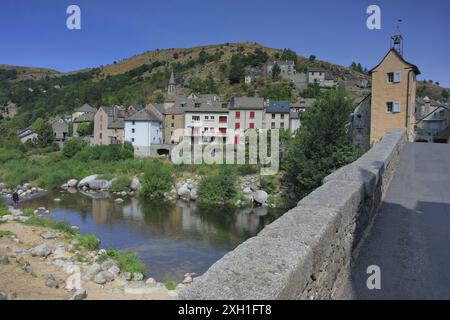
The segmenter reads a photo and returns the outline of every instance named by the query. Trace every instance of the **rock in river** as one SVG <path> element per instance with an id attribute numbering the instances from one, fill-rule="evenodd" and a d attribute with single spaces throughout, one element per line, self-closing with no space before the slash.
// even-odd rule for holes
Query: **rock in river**
<path id="1" fill-rule="evenodd" d="M 254 201 L 259 202 L 257 203 L 263 204 L 267 201 L 268 197 L 268 193 L 263 190 L 259 190 L 254 193 Z"/>

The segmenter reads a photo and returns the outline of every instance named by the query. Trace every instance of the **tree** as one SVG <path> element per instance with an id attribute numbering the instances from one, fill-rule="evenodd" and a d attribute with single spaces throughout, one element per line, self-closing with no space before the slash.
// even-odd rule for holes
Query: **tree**
<path id="1" fill-rule="evenodd" d="M 72 138 L 65 141 L 64 144 L 62 152 L 63 156 L 67 158 L 71 158 L 74 156 L 85 147 L 85 146 L 84 142 L 73 138 Z"/>
<path id="2" fill-rule="evenodd" d="M 444 100 L 448 100 L 449 98 L 449 94 L 448 90 L 444 89 L 442 89 L 441 96 Z"/>
<path id="3" fill-rule="evenodd" d="M 297 56 L 296 52 L 290 49 L 284 49 L 281 55 L 281 60 L 290 61 L 294 61 L 295 65 L 297 62 Z"/>
<path id="4" fill-rule="evenodd" d="M 314 62 L 316 60 L 316 56 L 314 55 L 310 55 L 309 57 L 309 61 L 312 62 Z"/>
<path id="5" fill-rule="evenodd" d="M 39 117 L 39 118 L 36 119 L 31 126 L 31 128 L 37 131 L 41 129 L 45 124 L 45 123 L 44 119 L 43 119 Z"/>
<path id="6" fill-rule="evenodd" d="M 274 79 L 278 79 L 281 73 L 281 70 L 279 66 L 277 65 L 279 64 L 275 64 L 272 69 L 272 78 Z"/>
<path id="7" fill-rule="evenodd" d="M 77 132 L 80 137 L 89 136 L 93 134 L 94 126 L 93 122 L 89 123 L 80 123 L 77 127 Z"/>
<path id="8" fill-rule="evenodd" d="M 316 188 L 320 186 L 323 178 L 338 168 L 355 160 L 360 156 L 361 151 L 354 146 L 346 130 L 346 126 L 349 120 L 350 114 L 353 108 L 353 102 L 349 97 L 348 93 L 341 88 L 330 90 L 317 99 L 313 106 L 303 113 L 301 113 L 301 121 L 302 125 L 297 135 L 293 138 L 288 150 L 286 157 L 286 162 L 287 176 L 293 191 L 298 199 L 306 195 Z"/>
<path id="9" fill-rule="evenodd" d="M 51 124 L 47 123 L 43 124 L 37 131 L 36 129 L 37 135 L 37 146 L 43 148 L 44 148 L 50 145 L 54 141 L 54 137 L 52 128 Z"/>
<path id="10" fill-rule="evenodd" d="M 300 96 L 304 98 L 317 98 L 320 96 L 321 92 L 320 85 L 317 83 L 311 83 L 307 85 L 307 88 L 300 92 Z"/>

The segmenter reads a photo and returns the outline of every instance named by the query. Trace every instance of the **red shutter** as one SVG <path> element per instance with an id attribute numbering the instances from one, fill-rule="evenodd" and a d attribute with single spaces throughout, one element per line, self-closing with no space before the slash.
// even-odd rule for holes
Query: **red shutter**
<path id="1" fill-rule="evenodd" d="M 240 119 L 240 111 L 236 111 L 235 115 L 236 119 Z"/>
<path id="2" fill-rule="evenodd" d="M 235 124 L 235 129 L 240 129 L 240 124 L 241 123 L 237 122 Z"/>
<path id="3" fill-rule="evenodd" d="M 252 111 L 250 113 L 250 118 L 253 119 L 254 119 L 255 115 L 255 113 L 256 112 Z"/>
<path id="4" fill-rule="evenodd" d="M 249 123 L 250 129 L 254 129 L 254 123 L 250 123 L 250 125 Z"/>

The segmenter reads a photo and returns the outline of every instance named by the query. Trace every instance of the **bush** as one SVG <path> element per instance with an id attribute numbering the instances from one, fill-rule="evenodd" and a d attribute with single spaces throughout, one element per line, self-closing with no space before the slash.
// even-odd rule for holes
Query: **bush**
<path id="1" fill-rule="evenodd" d="M 84 148 L 85 145 L 83 141 L 76 139 L 72 138 L 65 141 L 64 144 L 62 152 L 63 156 L 67 158 L 71 158 L 73 157 Z"/>
<path id="2" fill-rule="evenodd" d="M 23 157 L 23 153 L 16 149 L 12 149 L 0 148 L 0 163 L 4 163 L 8 161 L 13 160 L 19 159 Z"/>
<path id="3" fill-rule="evenodd" d="M 145 274 L 146 270 L 145 266 L 139 259 L 136 253 L 127 251 L 129 252 L 122 253 L 116 249 L 109 248 L 105 253 L 101 254 L 97 260 L 98 263 L 101 263 L 105 261 L 109 258 L 117 262 L 121 272 L 137 272 Z"/>
<path id="4" fill-rule="evenodd" d="M 131 183 L 131 179 L 129 177 L 125 176 L 121 176 L 113 180 L 113 181 L 111 186 L 109 190 L 113 192 L 115 192 L 128 191 L 130 187 Z"/>
<path id="5" fill-rule="evenodd" d="M 171 165 L 165 164 L 159 160 L 152 160 L 146 164 L 144 168 L 144 172 L 143 176 L 141 180 L 141 194 L 146 197 L 151 198 L 162 198 L 165 192 L 169 192 L 172 188 L 174 184 L 174 177 L 172 176 L 173 168 Z"/>
<path id="6" fill-rule="evenodd" d="M 89 234 L 87 235 L 82 235 L 78 236 L 78 239 L 80 243 L 80 246 L 88 249 L 93 250 L 98 249 L 100 242 L 95 236 L 96 235 Z"/>
<path id="7" fill-rule="evenodd" d="M 280 184 L 276 175 L 272 175 L 268 176 L 261 176 L 260 183 L 261 189 L 267 192 L 268 193 L 272 193 L 278 190 Z"/>
<path id="8" fill-rule="evenodd" d="M 166 283 L 165 281 L 165 286 L 167 290 L 175 290 L 176 288 L 176 284 L 172 281 L 167 281 Z"/>
<path id="9" fill-rule="evenodd" d="M 4 208 L 0 208 L 0 217 L 5 215 L 9 215 L 11 213 L 7 210 L 9 209 Z"/>
<path id="10" fill-rule="evenodd" d="M 199 185 L 198 194 L 198 202 L 205 204 L 224 204 L 230 201 L 236 194 L 235 181 L 236 183 L 236 172 L 235 168 L 229 165 L 224 165 L 220 167 L 220 168 L 218 173 L 203 178 Z"/>

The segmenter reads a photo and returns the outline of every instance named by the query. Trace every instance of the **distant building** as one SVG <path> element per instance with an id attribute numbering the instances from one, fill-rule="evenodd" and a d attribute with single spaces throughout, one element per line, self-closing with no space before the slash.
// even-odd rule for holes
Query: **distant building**
<path id="1" fill-rule="evenodd" d="M 22 143 L 26 143 L 28 141 L 32 141 L 35 139 L 37 139 L 38 135 L 33 129 L 29 128 L 21 130 L 17 133 L 18 138 L 20 139 Z"/>
<path id="2" fill-rule="evenodd" d="M 97 111 L 96 109 L 92 107 L 88 104 L 83 104 L 82 106 L 75 110 L 72 114 L 72 121 L 73 121 L 78 117 L 82 115 L 87 113 L 91 113 L 95 114 Z"/>
<path id="3" fill-rule="evenodd" d="M 135 151 L 135 155 L 139 157 L 147 157 L 151 155 L 150 149 L 151 145 L 163 144 L 163 126 L 159 116 L 151 108 L 145 107 L 124 120 L 124 129 L 125 141 L 130 142 L 133 146 Z"/>
<path id="4" fill-rule="evenodd" d="M 291 111 L 299 112 L 303 112 L 307 110 L 313 105 L 316 100 L 315 98 L 299 98 L 295 103 L 291 103 L 290 106 Z"/>
<path id="5" fill-rule="evenodd" d="M 415 141 L 440 142 L 447 142 L 449 138 L 446 130 L 450 125 L 450 110 L 446 104 L 441 102 L 432 100 L 427 97 L 422 98 L 417 98 L 416 103 L 415 116 L 417 125 L 415 135 Z"/>
<path id="6" fill-rule="evenodd" d="M 301 124 L 300 121 L 299 112 L 291 109 L 289 117 L 289 128 L 291 133 L 294 134 L 299 130 Z"/>
<path id="7" fill-rule="evenodd" d="M 332 87 L 336 86 L 336 82 L 331 76 L 327 75 L 327 74 L 323 68 L 310 67 L 307 71 L 307 80 L 308 84 L 317 84 L 323 87 Z"/>
<path id="8" fill-rule="evenodd" d="M 267 72 L 268 74 L 272 74 L 272 70 L 275 65 L 278 65 L 281 71 L 281 74 L 284 74 L 291 75 L 296 73 L 295 64 L 295 62 L 291 60 L 287 61 L 277 61 L 269 62 L 267 65 Z"/>
<path id="9" fill-rule="evenodd" d="M 92 144 L 97 145 L 122 144 L 124 140 L 124 119 L 126 115 L 126 111 L 123 107 L 115 106 L 111 107 L 101 106 L 97 111 L 94 118 L 94 135 L 92 140 Z"/>
<path id="10" fill-rule="evenodd" d="M 89 112 L 87 113 L 85 113 L 79 116 L 72 121 L 73 125 L 73 134 L 72 132 L 73 137 L 80 137 L 80 133 L 79 135 L 78 130 L 80 124 L 84 124 L 89 126 L 93 126 L 94 119 L 95 115 L 95 113 Z M 89 135 L 92 136 L 92 135 L 93 134 Z"/>
<path id="11" fill-rule="evenodd" d="M 265 118 L 265 129 L 289 129 L 289 125 L 290 107 L 288 101 L 270 101 L 266 109 Z"/>
<path id="12" fill-rule="evenodd" d="M 52 131 L 53 131 L 54 139 L 59 142 L 62 142 L 66 140 L 68 136 L 69 131 L 69 127 L 67 122 L 66 122 L 62 119 L 55 119 L 51 121 Z"/>
<path id="13" fill-rule="evenodd" d="M 6 105 L 0 106 L 0 114 L 1 118 L 7 119 L 11 119 L 15 117 L 17 114 L 18 113 L 17 106 L 16 104 L 10 101 L 8 101 L 8 102 Z"/>
<path id="14" fill-rule="evenodd" d="M 135 104 L 128 106 L 127 111 L 128 115 L 131 115 L 142 110 L 143 108 L 144 110 L 144 106 L 138 104 Z"/>

